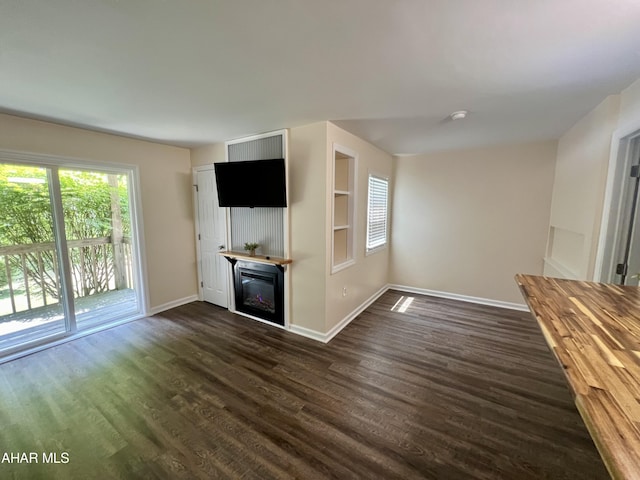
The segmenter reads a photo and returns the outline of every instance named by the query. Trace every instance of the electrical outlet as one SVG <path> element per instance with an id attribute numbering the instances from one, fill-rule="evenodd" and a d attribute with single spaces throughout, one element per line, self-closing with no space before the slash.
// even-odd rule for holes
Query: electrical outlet
<path id="1" fill-rule="evenodd" d="M 347 296 L 347 287 L 345 286 L 343 287 L 342 296 L 345 297 Z"/>

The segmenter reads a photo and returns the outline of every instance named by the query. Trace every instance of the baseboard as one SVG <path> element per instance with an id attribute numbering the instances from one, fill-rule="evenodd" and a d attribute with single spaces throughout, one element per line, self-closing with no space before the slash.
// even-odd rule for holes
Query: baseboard
<path id="1" fill-rule="evenodd" d="M 149 309 L 147 313 L 148 317 L 149 316 L 155 315 L 164 311 L 184 305 L 199 300 L 198 294 L 190 296 L 175 300 L 155 307 Z"/>
<path id="2" fill-rule="evenodd" d="M 465 302 L 491 306 L 520 311 L 529 311 L 528 305 L 483 298 L 432 290 L 393 284 L 388 285 L 388 289 L 397 290 L 405 292 L 456 300 Z"/>
<path id="3" fill-rule="evenodd" d="M 344 318 L 330 330 L 326 333 L 322 333 L 311 329 L 295 325 L 290 325 L 289 329 L 291 332 L 320 342 L 327 343 L 333 338 L 354 319 L 379 298 L 383 294 L 388 290 L 389 286 L 385 285 Z"/>
<path id="4" fill-rule="evenodd" d="M 332 339 L 344 328 L 382 295 L 390 289 L 406 292 L 473 303 L 520 311 L 529 311 L 527 305 L 483 298 L 425 289 L 394 284 L 387 284 L 381 288 L 326 333 L 324 333 L 311 329 L 293 324 L 288 326 L 288 331 L 320 342 L 327 343 Z"/>
<path id="5" fill-rule="evenodd" d="M 278 324 L 258 317 L 241 311 L 235 310 L 228 308 L 229 312 L 243 317 L 251 319 L 269 326 L 278 328 L 282 329 L 286 329 L 286 327 Z"/>
<path id="6" fill-rule="evenodd" d="M 325 334 L 317 331 L 296 325 L 290 325 L 288 330 L 292 333 L 306 337 L 321 342 L 326 343 Z"/>
<path id="7" fill-rule="evenodd" d="M 387 284 L 380 289 L 366 300 L 358 307 L 352 312 L 343 319 L 330 330 L 325 336 L 326 338 L 325 343 L 327 343 L 334 337 L 354 319 L 359 315 L 389 289 L 389 285 Z"/>

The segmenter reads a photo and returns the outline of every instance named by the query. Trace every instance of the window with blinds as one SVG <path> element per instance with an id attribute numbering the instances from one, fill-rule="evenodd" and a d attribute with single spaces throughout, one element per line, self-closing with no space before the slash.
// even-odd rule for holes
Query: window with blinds
<path id="1" fill-rule="evenodd" d="M 381 248 L 387 244 L 388 223 L 388 190 L 389 180 L 385 178 L 373 175 L 369 175 L 368 182 L 368 201 L 367 224 L 366 251 L 369 252 Z"/>

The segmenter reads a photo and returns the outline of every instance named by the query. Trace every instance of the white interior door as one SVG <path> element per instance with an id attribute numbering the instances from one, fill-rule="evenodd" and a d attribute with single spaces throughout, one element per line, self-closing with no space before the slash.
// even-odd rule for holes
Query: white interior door
<path id="1" fill-rule="evenodd" d="M 226 218 L 224 208 L 219 208 L 214 169 L 197 171 L 197 187 L 198 226 L 200 253 L 200 266 L 203 300 L 226 308 L 228 300 L 228 289 L 227 260 L 217 252 L 225 249 L 226 235 Z"/>

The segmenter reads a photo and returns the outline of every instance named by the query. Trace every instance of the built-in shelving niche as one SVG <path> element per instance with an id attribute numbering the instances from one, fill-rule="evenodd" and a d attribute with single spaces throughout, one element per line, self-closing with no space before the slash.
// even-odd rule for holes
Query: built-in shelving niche
<path id="1" fill-rule="evenodd" d="M 355 231 L 355 183 L 357 163 L 357 154 L 345 147 L 335 144 L 333 145 L 332 162 L 333 179 L 332 192 L 332 251 L 331 274 L 339 271 L 355 263 L 354 253 Z"/>

